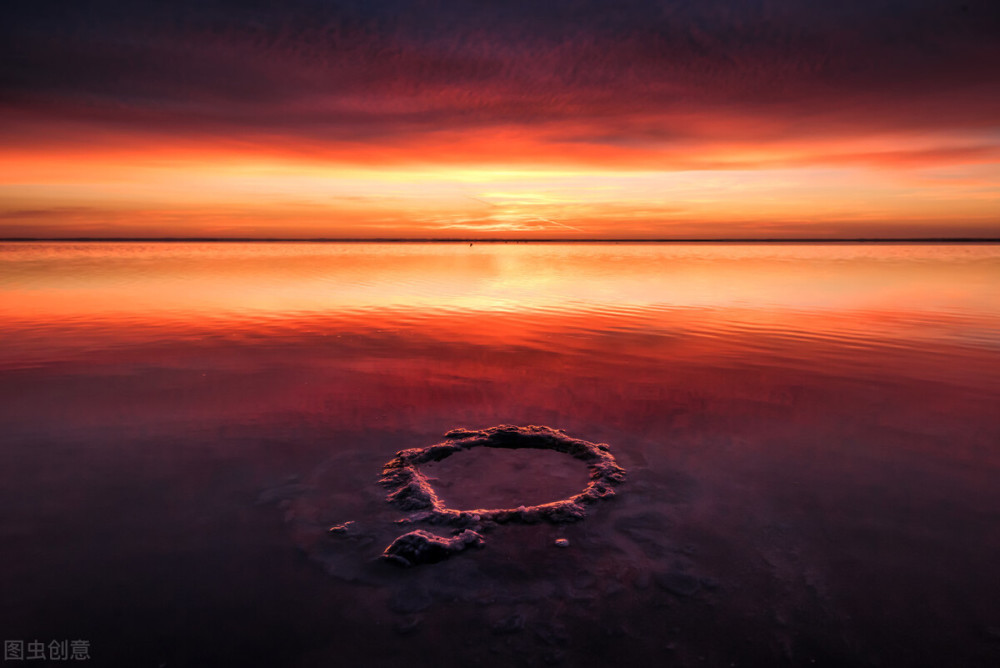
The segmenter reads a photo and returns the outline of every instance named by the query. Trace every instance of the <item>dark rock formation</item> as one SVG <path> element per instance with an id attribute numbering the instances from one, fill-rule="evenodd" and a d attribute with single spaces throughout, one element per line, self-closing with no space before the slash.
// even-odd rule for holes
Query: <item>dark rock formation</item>
<path id="1" fill-rule="evenodd" d="M 465 542 L 457 550 L 453 541 L 468 534 L 475 536 L 481 545 L 482 539 L 478 532 L 498 524 L 513 523 L 531 524 L 543 521 L 557 524 L 578 521 L 586 516 L 586 505 L 615 496 L 614 487 L 625 480 L 625 470 L 617 464 L 607 444 L 597 444 L 567 436 L 563 431 L 544 426 L 525 426 L 502 425 L 483 430 L 455 429 L 447 433 L 445 441 L 425 447 L 399 451 L 394 458 L 385 464 L 380 483 L 391 490 L 386 500 L 405 511 L 415 511 L 408 519 L 467 530 L 451 539 L 445 539 L 423 531 L 415 531 L 400 537 L 388 548 L 383 556 L 411 563 L 426 563 L 439 560 L 468 546 Z M 427 478 L 419 469 L 420 464 L 439 461 L 454 454 L 474 447 L 547 449 L 565 453 L 586 463 L 590 472 L 590 481 L 580 493 L 568 498 L 544 504 L 511 508 L 458 510 L 446 507 Z"/>
<path id="2" fill-rule="evenodd" d="M 422 530 L 416 530 L 398 537 L 384 552 L 381 558 L 406 566 L 439 562 L 455 553 L 463 551 L 469 547 L 482 545 L 483 539 L 481 535 L 471 530 L 465 530 L 456 536 L 448 537 L 438 536 Z"/>

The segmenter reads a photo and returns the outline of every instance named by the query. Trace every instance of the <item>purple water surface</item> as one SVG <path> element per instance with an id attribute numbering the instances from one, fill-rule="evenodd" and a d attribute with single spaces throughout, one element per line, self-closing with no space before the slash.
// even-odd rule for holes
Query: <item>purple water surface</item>
<path id="1" fill-rule="evenodd" d="M 343 244 L 0 244 L 0 561 L 4 596 L 0 624 L 5 640 L 89 640 L 93 665 L 137 666 L 658 665 L 996 666 L 1000 661 L 1000 318 L 1000 245 Z M 594 505 L 579 524 L 503 526 L 486 535 L 486 545 L 433 565 L 401 570 L 374 559 L 403 529 L 377 482 L 382 466 L 400 449 L 430 445 L 452 428 L 505 424 L 544 424 L 610 447 L 629 475 L 615 499 Z M 435 466 L 442 492 L 466 503 L 556 500 L 587 482 L 578 461 L 519 449 L 491 460 L 489 452 L 464 453 Z M 347 536 L 331 537 L 326 527 L 354 521 Z"/>

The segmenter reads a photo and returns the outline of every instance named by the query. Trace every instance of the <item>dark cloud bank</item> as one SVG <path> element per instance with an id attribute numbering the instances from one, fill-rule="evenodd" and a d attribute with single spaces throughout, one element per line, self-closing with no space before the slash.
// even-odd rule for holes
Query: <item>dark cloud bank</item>
<path id="1" fill-rule="evenodd" d="M 184 2 L 19 2 L 6 4 L 0 43 L 0 111 L 8 120 L 71 119 L 110 125 L 119 130 L 292 134 L 320 139 L 365 138 L 373 140 L 431 130 L 578 123 L 581 136 L 597 141 L 631 139 L 668 139 L 689 132 L 683 121 L 693 115 L 760 120 L 759 133 L 839 132 L 854 126 L 952 129 L 991 127 L 1000 111 L 995 72 L 1000 71 L 1000 5 L 985 0 L 821 3 L 789 2 L 555 2 L 340 2 L 295 1 L 286 3 Z"/>

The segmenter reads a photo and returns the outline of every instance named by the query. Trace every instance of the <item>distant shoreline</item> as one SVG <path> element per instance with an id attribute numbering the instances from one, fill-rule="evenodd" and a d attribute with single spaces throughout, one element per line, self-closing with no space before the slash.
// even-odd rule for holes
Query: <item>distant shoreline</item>
<path id="1" fill-rule="evenodd" d="M 0 238 L 0 243 L 38 243 L 42 242 L 61 243 L 468 243 L 501 244 L 517 243 L 628 244 L 987 244 L 1000 243 L 1000 238 L 955 237 L 879 238 L 673 238 L 651 239 L 617 238 L 602 239 L 522 238 L 501 239 L 489 238 L 293 238 L 157 237 L 146 238 L 130 237 L 65 237 L 59 238 L 39 237 Z"/>

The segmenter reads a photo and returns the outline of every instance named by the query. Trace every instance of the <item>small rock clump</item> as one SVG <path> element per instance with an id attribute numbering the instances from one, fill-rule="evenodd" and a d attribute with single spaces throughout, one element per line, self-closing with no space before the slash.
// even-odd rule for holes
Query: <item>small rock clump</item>
<path id="1" fill-rule="evenodd" d="M 383 559 L 405 566 L 410 566 L 437 562 L 473 546 L 480 546 L 484 542 L 481 535 L 471 530 L 465 530 L 457 535 L 450 537 L 442 537 L 423 530 L 416 530 L 398 537 L 387 547 L 382 555 Z"/>
<path id="2" fill-rule="evenodd" d="M 328 535 L 346 535 L 350 531 L 352 526 L 355 523 L 352 521 L 347 521 L 342 524 L 331 526 L 328 530 Z"/>

